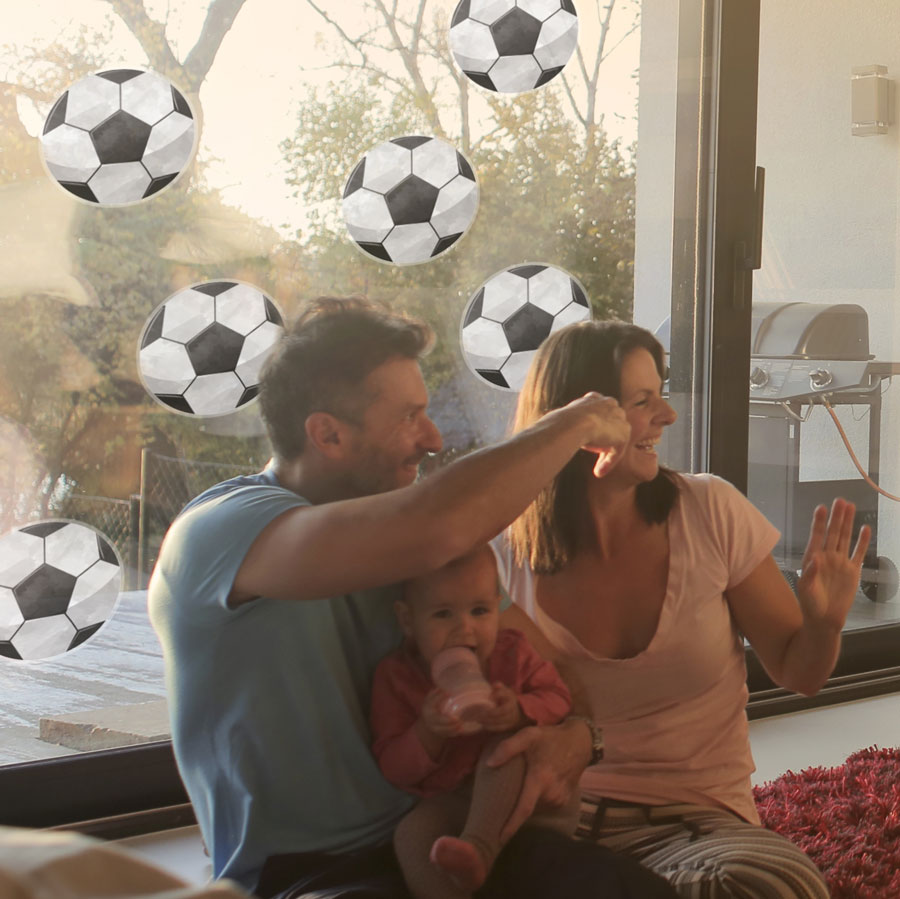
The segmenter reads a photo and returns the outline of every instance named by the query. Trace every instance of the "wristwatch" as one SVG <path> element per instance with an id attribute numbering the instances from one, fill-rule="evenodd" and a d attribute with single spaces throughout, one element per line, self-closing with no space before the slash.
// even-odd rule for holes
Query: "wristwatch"
<path id="1" fill-rule="evenodd" d="M 570 721 L 575 720 L 583 722 L 589 729 L 591 736 L 591 754 L 589 766 L 595 765 L 603 759 L 604 755 L 604 741 L 602 728 L 595 723 L 591 718 L 581 715 L 571 715 L 566 718 L 566 721 Z"/>

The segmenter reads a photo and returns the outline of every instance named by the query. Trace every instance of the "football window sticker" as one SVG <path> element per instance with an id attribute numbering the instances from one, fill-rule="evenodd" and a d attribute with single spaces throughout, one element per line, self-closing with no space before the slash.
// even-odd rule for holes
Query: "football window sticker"
<path id="1" fill-rule="evenodd" d="M 61 519 L 51 519 L 20 527 L 0 537 L 0 660 L 40 660 L 62 655 L 90 639 L 112 615 L 121 591 L 122 567 L 114 546 L 108 538 L 83 523 Z"/>
<path id="2" fill-rule="evenodd" d="M 470 370 L 489 385 L 509 391 L 521 391 L 529 367 L 536 351 L 547 337 L 566 325 L 591 320 L 591 307 L 583 286 L 569 273 L 551 265 L 530 263 L 510 267 L 493 275 L 484 282 L 467 303 L 460 323 L 460 341 L 464 359 Z"/>
<path id="3" fill-rule="evenodd" d="M 41 137 L 42 157 L 48 172 L 69 193 L 90 203 L 105 206 L 121 206 L 140 202 L 168 186 L 184 171 L 194 154 L 197 138 L 194 117 L 187 100 L 167 79 L 155 72 L 132 69 L 116 69 L 88 75 L 71 85 L 54 104 L 46 120 Z"/>
<path id="4" fill-rule="evenodd" d="M 230 414 L 258 396 L 260 370 L 266 358 L 283 333 L 283 315 L 273 301 L 257 287 L 234 279 L 199 283 L 178 291 L 157 307 L 145 323 L 138 344 L 138 368 L 142 382 L 150 395 L 169 410 L 192 416 L 209 417 Z"/>
<path id="5" fill-rule="evenodd" d="M 576 11 L 571 0 L 461 0 L 452 16 L 449 37 L 452 54 L 458 66 L 468 78 L 481 87 L 497 92 L 516 93 L 535 89 L 547 83 L 561 72 L 571 57 L 577 45 L 578 23 Z"/>
<path id="6" fill-rule="evenodd" d="M 474 219 L 478 207 L 479 190 L 475 174 L 467 160 L 450 144 L 437 138 L 425 136 L 404 136 L 379 144 L 364 155 L 348 177 L 343 196 L 343 215 L 348 232 L 355 243 L 371 257 L 398 265 L 422 263 L 446 251 L 462 237 Z"/>

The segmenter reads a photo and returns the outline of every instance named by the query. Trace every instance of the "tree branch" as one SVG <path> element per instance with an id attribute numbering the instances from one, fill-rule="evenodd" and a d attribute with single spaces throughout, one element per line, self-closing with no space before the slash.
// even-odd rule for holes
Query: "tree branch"
<path id="1" fill-rule="evenodd" d="M 208 9 L 200 35 L 184 62 L 184 69 L 189 82 L 188 90 L 198 91 L 209 71 L 224 38 L 230 29 L 245 0 L 213 0 Z"/>
<path id="2" fill-rule="evenodd" d="M 583 126 L 587 127 L 587 120 L 585 116 L 579 109 L 573 92 L 569 83 L 565 76 L 561 80 L 567 97 L 570 103 L 572 109 L 577 119 Z"/>
<path id="3" fill-rule="evenodd" d="M 576 45 L 576 58 L 578 62 L 581 73 L 586 84 L 588 84 L 590 80 L 587 70 L 586 63 L 580 45 Z"/>
<path id="4" fill-rule="evenodd" d="M 359 54 L 362 60 L 364 66 L 368 66 L 368 59 L 366 55 L 360 48 L 360 41 L 352 38 L 350 36 L 337 21 L 332 18 L 312 0 L 306 0 L 307 4 L 327 23 L 335 29 L 343 40 Z"/>
<path id="5" fill-rule="evenodd" d="M 147 56 L 150 67 L 179 82 L 182 88 L 191 93 L 196 93 L 206 77 L 223 40 L 245 0 L 213 0 L 209 7 L 199 38 L 187 56 L 183 65 L 177 58 L 166 36 L 165 25 L 151 18 L 141 0 L 104 0 L 121 19 L 138 41 Z"/>
<path id="6" fill-rule="evenodd" d="M 373 70 L 371 66 L 366 63 L 354 63 L 349 62 L 337 62 L 324 66 L 304 68 L 305 72 L 314 72 L 327 71 L 331 69 L 360 69 L 386 81 L 393 83 L 405 91 L 411 93 L 409 83 L 403 79 L 393 76 L 386 72 L 379 70 Z"/>
<path id="7" fill-rule="evenodd" d="M 141 0 L 105 0 L 123 21 L 138 41 L 147 56 L 150 67 L 170 77 L 182 74 L 182 68 L 171 48 L 166 37 L 164 25 L 150 18 Z"/>
<path id="8" fill-rule="evenodd" d="M 616 0 L 610 0 L 606 9 L 606 16 L 601 25 L 601 33 L 596 55 L 593 73 L 588 84 L 588 102 L 585 114 L 587 128 L 592 128 L 595 124 L 597 87 L 599 79 L 599 71 L 601 63 L 604 58 L 603 51 L 607 39 L 612 13 L 615 6 Z"/>
<path id="9" fill-rule="evenodd" d="M 640 27 L 640 23 L 636 22 L 620 39 L 617 43 L 610 48 L 608 52 L 603 55 L 601 62 L 606 60 L 626 39 Z"/>
<path id="10" fill-rule="evenodd" d="M 431 123 L 436 136 L 446 138 L 446 134 L 441 122 L 439 113 L 431 93 L 428 89 L 416 62 L 416 57 L 401 38 L 396 26 L 397 19 L 386 7 L 383 0 L 373 0 L 375 6 L 379 11 L 392 38 L 395 50 L 399 53 L 406 69 L 415 87 L 415 95 L 417 104 L 423 111 Z M 427 0 L 419 0 L 423 6 Z M 418 42 L 414 35 L 414 43 Z"/>
<path id="11" fill-rule="evenodd" d="M 419 43 L 422 33 L 424 14 L 427 0 L 420 0 L 419 7 L 413 27 L 413 40 L 412 51 L 414 55 L 418 54 Z"/>

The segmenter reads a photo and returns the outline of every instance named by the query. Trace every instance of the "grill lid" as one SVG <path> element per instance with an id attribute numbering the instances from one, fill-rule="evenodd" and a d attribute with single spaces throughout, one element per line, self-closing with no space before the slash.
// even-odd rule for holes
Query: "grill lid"
<path id="1" fill-rule="evenodd" d="M 786 358 L 845 360 L 867 360 L 873 358 L 869 353 L 868 318 L 864 308 L 856 304 L 818 304 L 794 302 L 790 303 L 754 303 L 752 309 L 751 356 Z"/>

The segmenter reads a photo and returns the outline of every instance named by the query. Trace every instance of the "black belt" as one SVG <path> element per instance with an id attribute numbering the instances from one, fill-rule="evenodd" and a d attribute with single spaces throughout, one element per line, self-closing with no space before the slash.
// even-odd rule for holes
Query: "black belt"
<path id="1" fill-rule="evenodd" d="M 639 819 L 634 823 L 659 824 L 677 824 L 682 826 L 691 834 L 689 842 L 693 842 L 706 831 L 697 823 L 686 819 L 684 815 L 696 810 L 696 806 L 682 805 L 654 805 L 622 801 L 603 797 L 597 800 L 583 798 L 581 802 L 596 806 L 589 830 L 590 838 L 597 841 L 604 823 L 608 821 L 613 822 L 618 817 L 621 821 Z M 624 814 L 616 815 L 617 811 Z"/>

